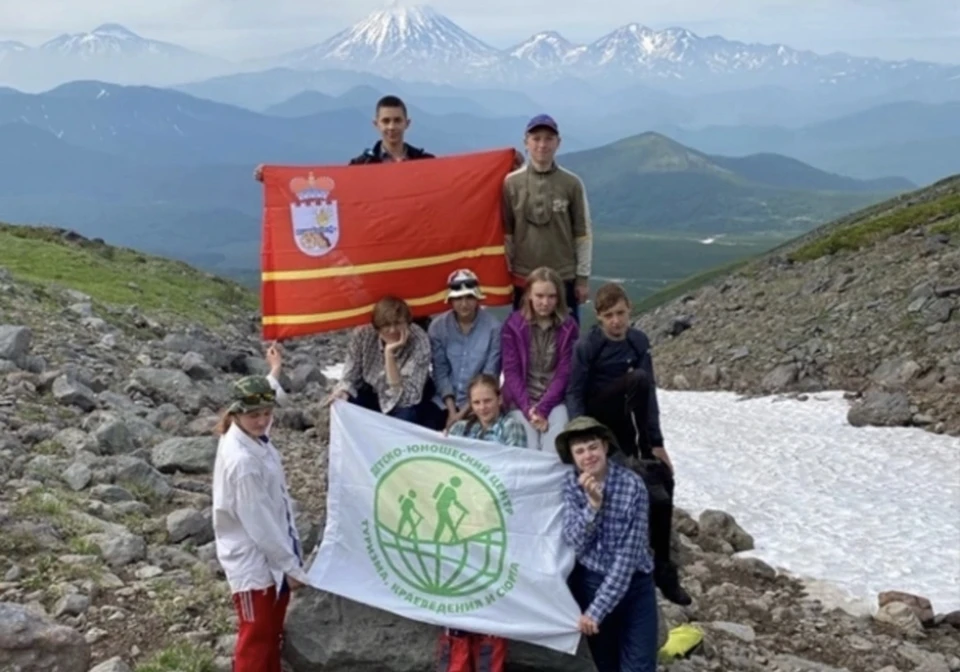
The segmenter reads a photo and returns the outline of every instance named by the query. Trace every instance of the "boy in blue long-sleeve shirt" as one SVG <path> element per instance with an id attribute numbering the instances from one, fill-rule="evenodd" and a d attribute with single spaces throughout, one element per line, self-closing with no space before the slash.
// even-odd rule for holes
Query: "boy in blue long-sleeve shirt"
<path id="1" fill-rule="evenodd" d="M 566 402 L 570 418 L 586 415 L 597 419 L 614 433 L 624 455 L 638 462 L 651 495 L 650 514 L 650 539 L 654 551 L 656 584 L 666 599 L 682 605 L 690 604 L 691 600 L 680 584 L 676 567 L 670 559 L 670 541 L 672 521 L 674 480 L 672 463 L 666 450 L 660 426 L 655 378 L 648 336 L 630 325 L 631 304 L 622 286 L 609 282 L 597 290 L 594 301 L 598 322 L 577 344 Z"/>

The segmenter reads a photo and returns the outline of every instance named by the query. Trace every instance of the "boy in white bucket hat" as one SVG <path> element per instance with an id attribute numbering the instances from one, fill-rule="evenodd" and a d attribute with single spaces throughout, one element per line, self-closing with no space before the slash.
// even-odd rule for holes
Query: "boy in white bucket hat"
<path id="1" fill-rule="evenodd" d="M 462 418 L 468 409 L 468 386 L 474 376 L 483 373 L 500 377 L 500 321 L 479 304 L 484 298 L 479 278 L 471 269 L 461 268 L 448 275 L 446 299 L 451 309 L 433 319 L 428 330 L 432 351 L 433 378 L 437 392 L 432 403 L 427 405 L 433 416 L 431 426 L 439 431 L 445 430 Z"/>

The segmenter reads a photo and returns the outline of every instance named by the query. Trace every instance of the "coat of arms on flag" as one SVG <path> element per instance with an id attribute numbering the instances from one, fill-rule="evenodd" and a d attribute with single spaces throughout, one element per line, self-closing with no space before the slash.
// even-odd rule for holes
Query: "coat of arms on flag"
<path id="1" fill-rule="evenodd" d="M 303 253 L 313 257 L 323 256 L 334 249 L 339 239 L 340 231 L 337 201 L 330 198 L 335 185 L 334 181 L 327 177 L 316 178 L 311 171 L 306 178 L 298 177 L 290 180 L 290 190 L 298 201 L 290 204 L 291 221 L 296 245 Z"/>

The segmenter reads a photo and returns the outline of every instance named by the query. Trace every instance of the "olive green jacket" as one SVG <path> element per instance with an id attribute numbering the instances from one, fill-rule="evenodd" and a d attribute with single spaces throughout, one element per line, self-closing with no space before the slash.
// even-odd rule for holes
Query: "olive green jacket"
<path id="1" fill-rule="evenodd" d="M 590 278 L 592 261 L 592 226 L 585 188 L 578 175 L 555 164 L 547 172 L 539 172 L 529 164 L 509 174 L 505 179 L 503 194 L 503 204 L 507 259 L 512 274 L 524 277 L 538 267 L 545 266 L 552 268 L 566 281 L 577 279 L 584 280 Z"/>

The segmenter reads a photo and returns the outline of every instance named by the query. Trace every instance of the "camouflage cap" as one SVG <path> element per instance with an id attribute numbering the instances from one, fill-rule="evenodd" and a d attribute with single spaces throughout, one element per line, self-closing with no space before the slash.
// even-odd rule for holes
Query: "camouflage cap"
<path id="1" fill-rule="evenodd" d="M 266 376 L 252 375 L 237 380 L 233 385 L 231 391 L 231 403 L 227 411 L 232 414 L 247 413 L 266 408 L 274 408 L 276 401 L 276 393 Z"/>
<path id="2" fill-rule="evenodd" d="M 586 416 L 580 416 L 566 423 L 563 431 L 557 437 L 555 443 L 556 451 L 562 462 L 569 464 L 573 463 L 570 445 L 572 440 L 581 437 L 594 437 L 603 439 L 608 445 L 608 455 L 619 451 L 619 446 L 615 436 L 609 428 L 592 417 Z"/>

